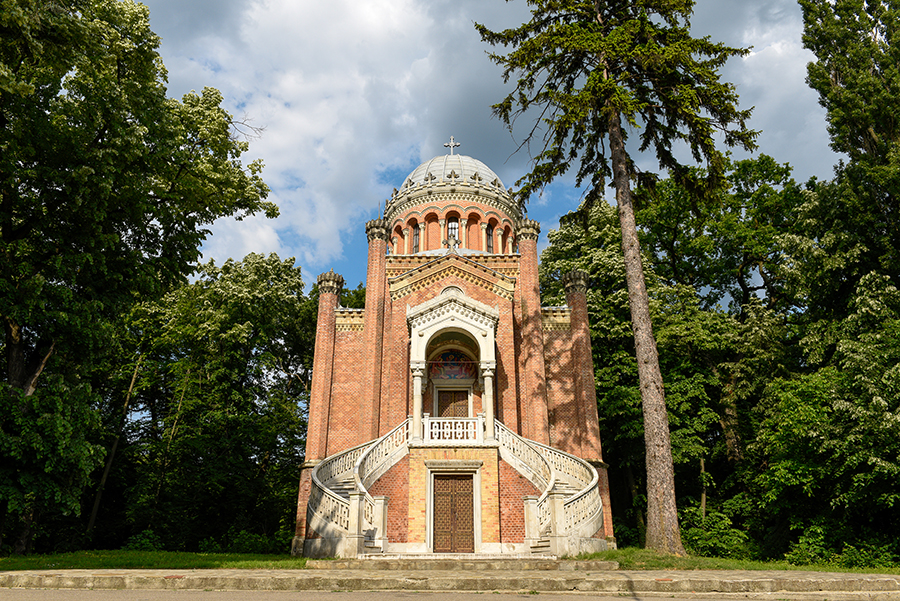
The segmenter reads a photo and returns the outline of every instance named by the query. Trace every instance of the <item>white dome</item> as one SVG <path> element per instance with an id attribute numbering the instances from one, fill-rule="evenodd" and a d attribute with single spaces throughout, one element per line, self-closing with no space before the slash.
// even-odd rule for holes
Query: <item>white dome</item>
<path id="1" fill-rule="evenodd" d="M 481 161 L 465 155 L 446 155 L 435 157 L 419 165 L 408 177 L 404 182 L 404 188 L 420 184 L 437 183 L 479 182 L 485 185 L 493 186 L 501 190 L 505 190 L 502 183 L 497 175 Z"/>

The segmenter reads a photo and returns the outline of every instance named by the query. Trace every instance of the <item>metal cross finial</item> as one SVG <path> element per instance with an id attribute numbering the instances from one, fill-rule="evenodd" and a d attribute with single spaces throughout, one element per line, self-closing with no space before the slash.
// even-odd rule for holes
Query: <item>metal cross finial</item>
<path id="1" fill-rule="evenodd" d="M 453 149 L 460 146 L 460 143 L 456 142 L 455 141 L 454 136 L 450 136 L 450 142 L 448 143 L 444 143 L 444 147 L 449 147 L 450 149 L 450 154 L 452 157 L 453 153 Z"/>

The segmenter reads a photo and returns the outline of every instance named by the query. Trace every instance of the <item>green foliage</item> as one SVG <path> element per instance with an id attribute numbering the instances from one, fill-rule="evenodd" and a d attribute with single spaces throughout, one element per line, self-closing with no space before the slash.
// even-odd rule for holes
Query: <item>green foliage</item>
<path id="1" fill-rule="evenodd" d="M 596 2 L 592 0 L 527 0 L 533 11 L 530 21 L 518 27 L 497 32 L 476 24 L 483 41 L 512 49 L 506 54 L 491 54 L 492 60 L 503 67 L 504 81 L 515 78 L 516 87 L 493 111 L 511 128 L 517 116 L 539 109 L 540 118 L 524 137 L 523 146 L 536 137 L 543 138 L 542 149 L 535 158 L 534 169 L 520 181 L 523 201 L 577 164 L 576 185 L 588 182 L 588 202 L 601 198 L 606 182 L 613 176 L 607 141 L 611 122 L 618 124 L 620 118 L 640 133 L 639 151 L 653 150 L 662 170 L 672 171 L 680 182 L 690 182 L 696 191 L 699 180 L 677 159 L 677 148 L 686 147 L 695 161 L 708 163 L 710 183 L 717 184 L 726 163 L 716 147 L 715 136 L 722 132 L 725 145 L 752 148 L 756 133 L 745 129 L 750 110 L 739 110 L 734 86 L 720 81 L 717 71 L 728 59 L 748 52 L 690 35 L 691 0 L 665 0 L 633 2 Z M 629 161 L 629 175 L 651 181 L 653 176 L 639 173 Z"/>
<path id="2" fill-rule="evenodd" d="M 26 397 L 17 389 L 5 386 L 0 391 L 0 454 L 4 459 L 0 464 L 0 518 L 4 532 L 15 534 L 16 539 L 9 546 L 19 554 L 31 551 L 33 536 L 43 531 L 43 520 L 49 514 L 78 515 L 81 509 L 80 495 L 92 471 L 102 462 L 102 448 L 90 441 L 99 424 L 93 409 L 96 397 L 87 384 L 69 386 L 56 376 L 48 378 L 46 385 L 36 393 Z M 0 550 L 6 541 L 0 538 Z"/>
<path id="3" fill-rule="evenodd" d="M 132 402 L 135 420 L 130 426 L 130 440 L 123 452 L 124 470 L 116 477 L 127 479 L 115 486 L 125 486 L 125 521 L 136 532 L 152 526 L 166 549 L 195 549 L 205 539 L 239 538 L 243 543 L 222 542 L 222 548 L 272 553 L 274 537 L 291 518 L 305 439 L 306 413 L 313 341 L 306 322 L 310 312 L 299 270 L 290 259 L 250 254 L 241 262 L 230 260 L 219 268 L 211 262 L 200 266 L 198 279 L 169 293 L 159 302 L 147 302 L 136 307 L 128 318 L 126 348 L 142 356 Z M 120 371 L 119 390 L 125 390 L 135 369 L 133 364 Z"/>
<path id="4" fill-rule="evenodd" d="M 724 513 L 712 511 L 703 516 L 698 507 L 687 507 L 680 512 L 680 521 L 682 529 L 682 537 L 686 548 L 690 553 L 706 557 L 726 557 L 736 559 L 750 558 L 749 536 L 743 531 L 733 527 L 731 519 Z"/>
<path id="5" fill-rule="evenodd" d="M 149 29 L 147 8 L 130 0 L 71 0 L 49 4 L 27 0 L 3 0 L 0 56 L 0 306 L 6 331 L 7 383 L 24 389 L 38 372 L 37 365 L 49 350 L 85 360 L 106 348 L 112 330 L 105 324 L 131 304 L 136 295 L 153 298 L 191 272 L 211 223 L 221 217 L 256 213 L 277 214 L 277 209 L 265 200 L 268 190 L 259 175 L 261 162 L 242 165 L 240 159 L 248 144 L 235 137 L 232 118 L 220 107 L 221 95 L 213 88 L 186 95 L 181 102 L 165 97 L 165 71 L 157 51 L 160 39 Z"/>
<path id="6" fill-rule="evenodd" d="M 162 542 L 158 536 L 154 533 L 152 529 L 147 529 L 128 538 L 122 550 L 131 551 L 158 551 L 162 550 Z"/>

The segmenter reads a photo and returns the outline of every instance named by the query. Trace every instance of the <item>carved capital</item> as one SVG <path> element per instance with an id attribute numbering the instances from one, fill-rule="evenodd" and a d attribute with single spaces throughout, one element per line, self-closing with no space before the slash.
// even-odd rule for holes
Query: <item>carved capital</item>
<path id="1" fill-rule="evenodd" d="M 587 285 L 589 276 L 587 272 L 577 269 L 570 272 L 563 274 L 562 279 L 567 294 L 578 293 L 584 294 L 587 290 Z"/>
<path id="2" fill-rule="evenodd" d="M 320 295 L 323 294 L 332 294 L 339 295 L 344 284 L 344 278 L 330 270 L 330 271 L 319 275 L 317 281 Z"/>
<path id="3" fill-rule="evenodd" d="M 516 238 L 519 240 L 530 240 L 537 241 L 540 233 L 540 225 L 537 221 L 525 218 L 518 225 L 516 233 Z"/>
<path id="4" fill-rule="evenodd" d="M 387 241 L 389 239 L 390 231 L 388 222 L 384 219 L 377 219 L 366 222 L 366 233 L 369 243 L 376 239 Z"/>

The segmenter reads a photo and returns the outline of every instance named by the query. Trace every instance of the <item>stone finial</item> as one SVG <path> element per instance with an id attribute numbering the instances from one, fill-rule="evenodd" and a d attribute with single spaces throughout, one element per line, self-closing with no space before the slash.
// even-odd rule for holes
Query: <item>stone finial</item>
<path id="1" fill-rule="evenodd" d="M 585 271 L 576 269 L 567 273 L 563 274 L 562 279 L 567 294 L 578 293 L 586 293 L 588 285 L 589 274 Z"/>
<path id="2" fill-rule="evenodd" d="M 540 233 L 540 225 L 537 221 L 525 218 L 519 224 L 516 230 L 516 238 L 519 240 L 530 240 L 537 241 Z"/>
<path id="3" fill-rule="evenodd" d="M 343 277 L 335 273 L 333 269 L 328 272 L 320 274 L 317 281 L 320 294 L 324 294 L 329 293 L 339 295 L 344 284 L 344 280 Z"/>
<path id="4" fill-rule="evenodd" d="M 390 231 L 388 222 L 384 219 L 377 219 L 366 222 L 366 233 L 369 243 L 376 239 L 387 241 L 389 239 Z"/>

